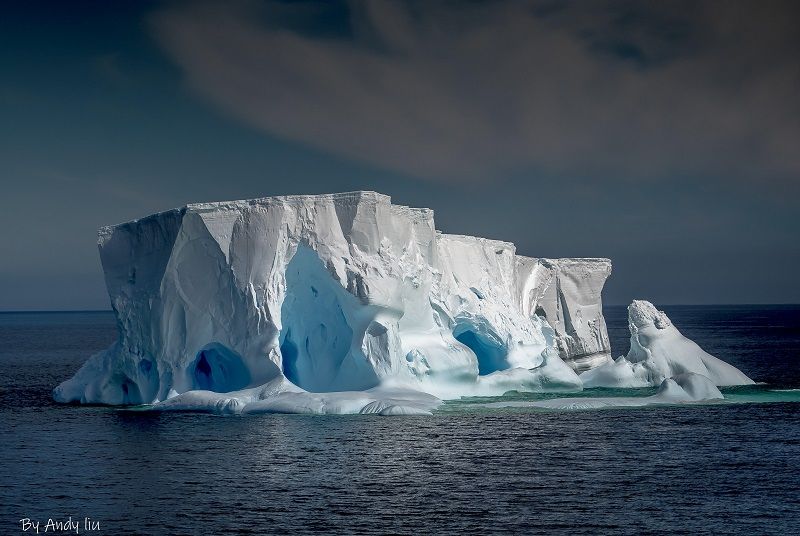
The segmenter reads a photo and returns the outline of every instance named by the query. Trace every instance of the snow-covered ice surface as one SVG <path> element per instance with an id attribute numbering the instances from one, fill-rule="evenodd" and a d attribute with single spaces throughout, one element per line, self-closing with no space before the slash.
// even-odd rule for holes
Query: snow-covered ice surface
<path id="1" fill-rule="evenodd" d="M 393 205 L 387 196 L 370 191 L 341 194 L 275 197 L 244 201 L 195 204 L 100 230 L 99 247 L 107 286 L 119 328 L 119 340 L 107 350 L 91 357 L 76 374 L 53 390 L 56 401 L 118 405 L 144 405 L 153 410 L 203 411 L 220 414 L 281 413 L 376 413 L 386 415 L 431 413 L 445 400 L 468 396 L 497 396 L 509 392 L 578 392 L 586 385 L 636 386 L 661 384 L 667 378 L 693 372 L 720 386 L 750 382 L 742 373 L 705 353 L 640 302 L 631 305 L 632 350 L 624 361 L 611 362 L 600 292 L 612 266 L 607 259 L 536 259 L 516 255 L 514 244 L 469 236 L 449 235 L 435 231 L 432 210 Z M 667 391 L 688 392 L 666 382 Z"/>

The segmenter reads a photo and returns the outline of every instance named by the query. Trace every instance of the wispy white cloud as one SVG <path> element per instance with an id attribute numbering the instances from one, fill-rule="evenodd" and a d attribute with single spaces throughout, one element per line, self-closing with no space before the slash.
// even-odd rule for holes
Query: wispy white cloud
<path id="1" fill-rule="evenodd" d="M 182 3 L 159 10 L 151 19 L 159 42 L 184 72 L 190 88 L 232 116 L 270 134 L 304 143 L 328 152 L 419 177 L 444 181 L 491 181 L 511 171 L 530 169 L 559 174 L 595 173 L 628 179 L 669 174 L 711 174 L 792 182 L 800 175 L 800 65 L 797 30 L 780 3 L 553 3 L 506 1 L 475 3 L 354 1 L 350 5 L 350 35 L 337 37 L 313 35 L 282 23 L 288 11 L 300 9 L 304 18 L 315 16 L 307 4 L 294 8 L 283 3 Z"/>

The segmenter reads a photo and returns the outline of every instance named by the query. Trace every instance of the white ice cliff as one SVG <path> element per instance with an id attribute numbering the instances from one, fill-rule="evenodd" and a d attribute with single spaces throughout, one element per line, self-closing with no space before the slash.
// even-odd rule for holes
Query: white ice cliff
<path id="1" fill-rule="evenodd" d="M 555 331 L 555 343 L 560 355 L 571 367 L 580 372 L 610 361 L 610 346 L 602 310 L 601 292 L 605 282 L 611 272 L 611 262 L 607 259 L 539 259 L 517 256 L 516 260 L 518 279 L 517 292 L 522 301 L 521 306 L 525 316 L 537 315 L 546 319 Z"/>
<path id="2" fill-rule="evenodd" d="M 393 205 L 387 196 L 370 191 L 327 195 L 274 197 L 245 201 L 193 204 L 99 231 L 99 248 L 110 299 L 118 321 L 119 339 L 112 347 L 91 357 L 76 375 L 53 390 L 56 401 L 119 405 L 148 404 L 157 409 L 199 410 L 227 414 L 271 412 L 408 414 L 429 412 L 446 399 L 467 395 L 490 396 L 512 391 L 579 391 L 591 372 L 611 369 L 608 338 L 602 312 L 601 289 L 612 268 L 608 259 L 534 259 L 516 255 L 513 244 L 474 237 L 443 234 L 435 230 L 432 210 Z M 637 363 L 655 359 L 647 373 L 632 374 L 649 385 L 678 373 L 727 374 L 726 364 L 704 360 L 704 368 L 675 366 L 672 354 L 662 359 L 640 335 Z M 694 344 L 678 335 L 662 344 Z M 593 383 L 602 384 L 608 376 L 597 374 Z"/>

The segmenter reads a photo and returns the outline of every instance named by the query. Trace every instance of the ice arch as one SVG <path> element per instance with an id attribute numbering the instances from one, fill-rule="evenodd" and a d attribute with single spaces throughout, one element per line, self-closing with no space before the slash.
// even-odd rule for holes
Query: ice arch
<path id="1" fill-rule="evenodd" d="M 143 402 L 140 390 L 135 381 L 134 381 L 126 375 L 121 373 L 117 373 L 112 376 L 109 382 L 109 385 L 114 386 L 119 386 L 120 405 L 133 405 L 140 404 Z"/>
<path id="2" fill-rule="evenodd" d="M 374 370 L 361 352 L 352 349 L 356 331 L 348 314 L 356 316 L 357 310 L 363 306 L 336 281 L 327 270 L 314 250 L 300 245 L 286 268 L 286 292 L 281 309 L 281 321 L 280 346 L 284 375 L 297 386 L 312 392 L 324 392 L 367 388 L 377 385 L 378 381 Z"/>
<path id="3" fill-rule="evenodd" d="M 479 375 L 485 375 L 510 368 L 507 358 L 508 352 L 505 344 L 503 344 L 498 335 L 483 322 L 478 322 L 470 320 L 461 319 L 456 322 L 453 331 L 454 338 L 472 350 L 478 361 Z"/>
<path id="4" fill-rule="evenodd" d="M 199 351 L 192 367 L 192 377 L 195 389 L 199 389 L 217 392 L 228 392 L 242 389 L 250 383 L 251 377 L 248 369 L 241 357 L 234 351 L 219 343 L 212 343 L 207 345 Z"/>

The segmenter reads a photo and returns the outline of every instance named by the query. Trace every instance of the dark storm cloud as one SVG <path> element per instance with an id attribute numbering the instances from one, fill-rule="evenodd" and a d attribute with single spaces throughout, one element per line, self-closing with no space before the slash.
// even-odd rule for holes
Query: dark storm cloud
<path id="1" fill-rule="evenodd" d="M 268 2 L 177 4 L 156 12 L 151 20 L 158 41 L 183 70 L 190 88 L 229 114 L 265 132 L 356 160 L 431 180 L 489 182 L 507 173 L 529 169 L 545 174 L 588 174 L 637 180 L 694 174 L 744 181 L 767 180 L 784 185 L 795 182 L 800 172 L 800 53 L 797 10 L 792 2 L 366 2 L 351 2 L 337 11 L 331 4 Z"/>

